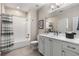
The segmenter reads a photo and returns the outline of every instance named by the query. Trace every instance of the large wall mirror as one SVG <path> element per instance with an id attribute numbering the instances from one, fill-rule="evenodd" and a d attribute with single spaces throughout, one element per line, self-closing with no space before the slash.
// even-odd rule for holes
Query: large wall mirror
<path id="1" fill-rule="evenodd" d="M 58 20 L 57 28 L 58 32 L 66 33 L 64 32 L 68 31 L 69 27 L 69 25 L 68 18 L 63 18 Z"/>
<path id="2" fill-rule="evenodd" d="M 79 16 L 75 16 L 74 18 L 73 16 L 73 31 L 77 33 L 79 36 Z"/>
<path id="3" fill-rule="evenodd" d="M 59 32 L 65 33 L 68 30 L 69 24 L 68 24 L 68 18 L 55 19 L 57 18 L 51 17 L 51 18 L 48 18 L 46 19 L 46 31 L 51 28 L 52 29 L 52 31 L 58 31 Z M 50 26 L 52 26 L 50 27 Z M 52 27 L 52 28 L 51 27 Z"/>

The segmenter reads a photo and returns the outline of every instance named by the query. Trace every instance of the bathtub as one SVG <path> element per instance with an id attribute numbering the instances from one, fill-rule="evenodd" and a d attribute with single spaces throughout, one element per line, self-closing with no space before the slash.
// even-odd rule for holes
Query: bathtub
<path id="1" fill-rule="evenodd" d="M 12 50 L 19 48 L 25 47 L 29 45 L 29 42 L 26 40 L 22 41 L 14 41 L 14 44 L 11 49 Z"/>

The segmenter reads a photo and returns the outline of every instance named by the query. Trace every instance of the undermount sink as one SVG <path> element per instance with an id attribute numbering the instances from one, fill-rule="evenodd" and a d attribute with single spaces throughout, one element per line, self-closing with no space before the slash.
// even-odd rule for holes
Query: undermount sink
<path id="1" fill-rule="evenodd" d="M 48 37 L 56 37 L 56 38 L 60 37 L 64 37 L 66 35 L 62 33 L 58 33 L 58 35 L 55 33 L 50 32 L 49 33 L 45 33 L 41 34 L 44 35 Z"/>

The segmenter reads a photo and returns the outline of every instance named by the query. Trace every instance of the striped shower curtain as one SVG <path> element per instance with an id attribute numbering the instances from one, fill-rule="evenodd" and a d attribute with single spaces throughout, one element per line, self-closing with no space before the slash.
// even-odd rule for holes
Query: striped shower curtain
<path id="1" fill-rule="evenodd" d="M 79 30 L 79 18 L 78 16 L 78 21 L 77 30 Z"/>
<path id="2" fill-rule="evenodd" d="M 0 51 L 2 52 L 6 51 L 10 51 L 12 49 L 13 45 L 13 25 L 12 16 L 3 14 L 0 15 L 1 19 L 1 32 L 0 30 L 1 34 L 0 45 Z"/>

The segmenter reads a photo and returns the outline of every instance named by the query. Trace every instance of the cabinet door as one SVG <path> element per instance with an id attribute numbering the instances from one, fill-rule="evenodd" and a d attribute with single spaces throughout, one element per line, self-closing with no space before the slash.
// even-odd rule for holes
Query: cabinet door
<path id="1" fill-rule="evenodd" d="M 53 56 L 53 39 L 50 39 L 50 56 Z"/>
<path id="2" fill-rule="evenodd" d="M 47 38 L 45 38 L 45 54 L 43 55 L 48 56 L 49 54 L 49 39 Z"/>
<path id="3" fill-rule="evenodd" d="M 79 56 L 78 54 L 72 51 L 64 49 L 62 52 L 62 55 L 65 56 Z"/>
<path id="4" fill-rule="evenodd" d="M 53 40 L 53 55 L 56 56 L 61 56 L 61 52 L 62 54 L 61 49 L 62 42 L 58 40 Z"/>
<path id="5" fill-rule="evenodd" d="M 47 56 L 51 56 L 52 52 L 51 46 L 52 48 L 53 44 L 52 46 L 53 41 L 52 43 L 53 40 L 49 38 L 45 38 L 45 55 Z"/>
<path id="6" fill-rule="evenodd" d="M 39 52 L 43 54 L 44 54 L 44 43 L 45 45 L 44 41 L 44 37 L 42 36 L 40 36 L 38 42 L 39 40 L 38 46 Z"/>

